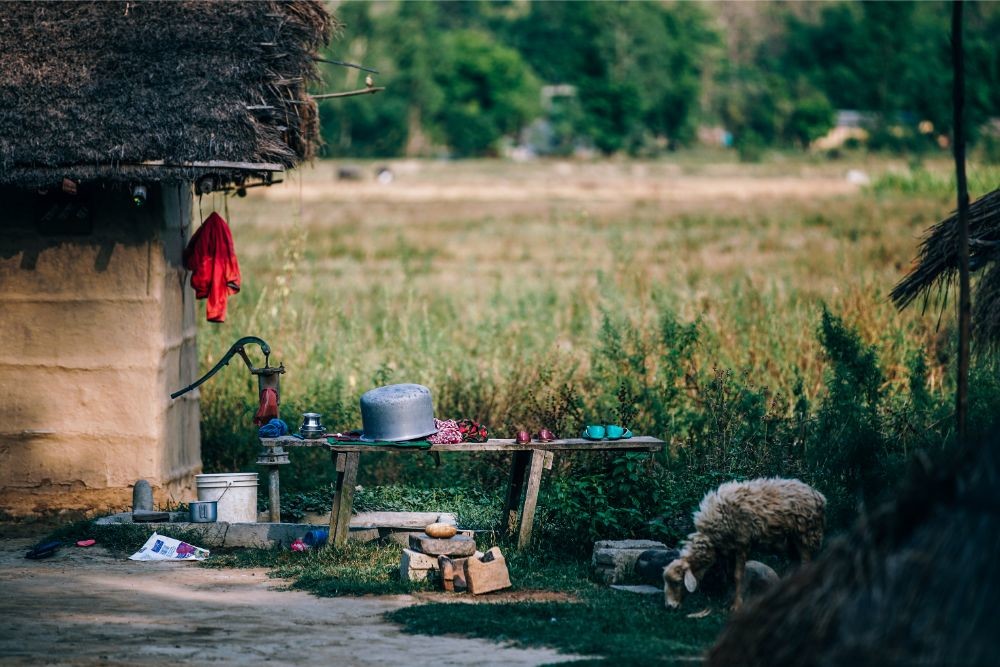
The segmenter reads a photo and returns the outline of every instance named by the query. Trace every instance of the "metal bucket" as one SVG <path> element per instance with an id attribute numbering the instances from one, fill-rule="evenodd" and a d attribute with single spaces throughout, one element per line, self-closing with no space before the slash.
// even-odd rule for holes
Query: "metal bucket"
<path id="1" fill-rule="evenodd" d="M 217 518 L 217 501 L 193 501 L 189 503 L 190 521 L 194 523 L 205 523 L 216 522 Z"/>

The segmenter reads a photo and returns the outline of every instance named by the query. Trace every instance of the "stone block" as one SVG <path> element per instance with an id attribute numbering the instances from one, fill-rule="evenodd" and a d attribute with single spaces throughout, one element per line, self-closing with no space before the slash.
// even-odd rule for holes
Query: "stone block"
<path id="1" fill-rule="evenodd" d="M 642 554 L 652 549 L 659 549 L 666 550 L 666 544 L 650 540 L 622 540 L 618 541 L 604 540 L 595 542 L 592 558 L 592 566 L 598 578 L 608 584 L 618 584 L 623 582 L 634 573 L 637 561 Z"/>
<path id="2" fill-rule="evenodd" d="M 473 557 L 465 560 L 465 578 L 468 586 L 468 590 L 473 596 L 511 587 L 508 570 L 505 560 L 498 547 L 493 547 L 480 558 Z"/>
<path id="3" fill-rule="evenodd" d="M 138 479 L 133 488 L 133 502 L 132 506 L 133 512 L 146 511 L 154 511 L 153 491 L 149 482 L 144 479 Z"/>
<path id="4" fill-rule="evenodd" d="M 778 575 L 772 568 L 765 564 L 754 560 L 748 560 L 745 565 L 743 584 L 743 596 L 745 600 L 763 593 L 780 580 Z"/>
<path id="5" fill-rule="evenodd" d="M 372 542 L 380 539 L 380 531 L 376 528 L 360 528 L 350 527 L 348 533 L 348 540 L 363 542 Z"/>
<path id="6" fill-rule="evenodd" d="M 403 549 L 400 566 L 400 578 L 404 581 L 424 581 L 430 576 L 431 572 L 439 570 L 438 558 L 421 553 L 419 551 L 408 549 Z"/>
<path id="7" fill-rule="evenodd" d="M 220 523 L 219 525 L 228 525 L 225 535 L 223 546 L 230 548 L 236 547 L 253 548 L 270 548 L 277 545 L 287 547 L 298 538 L 302 538 L 308 529 L 304 530 L 300 524 L 266 523 Z"/>
<path id="8" fill-rule="evenodd" d="M 404 531 L 388 528 L 379 528 L 380 538 L 389 542 L 397 544 L 405 548 L 410 547 L 410 540 L 411 536 L 421 536 L 428 537 L 422 530 L 418 531 Z M 474 538 L 476 531 L 468 530 L 461 530 L 455 535 Z"/>
<path id="9" fill-rule="evenodd" d="M 463 558 L 453 559 L 447 556 L 438 556 L 438 563 L 441 574 L 442 584 L 445 591 L 452 592 L 464 592 L 467 588 L 467 582 L 465 576 L 465 564 L 468 558 Z M 483 552 L 476 551 L 474 555 L 469 558 L 481 558 L 484 556 Z"/>
<path id="10" fill-rule="evenodd" d="M 679 557 L 680 551 L 676 549 L 651 549 L 641 553 L 635 564 L 635 573 L 639 579 L 655 586 L 662 586 L 663 580 L 663 570 L 671 562 Z"/>
<path id="11" fill-rule="evenodd" d="M 663 588 L 650 585 L 611 585 L 611 588 L 620 591 L 644 595 L 663 595 Z"/>
<path id="12" fill-rule="evenodd" d="M 476 550 L 476 544 L 474 539 L 465 535 L 459 535 L 445 539 L 433 538 L 421 532 L 410 536 L 410 548 L 434 556 L 443 555 L 457 557 L 464 557 L 473 555 Z"/>
<path id="13" fill-rule="evenodd" d="M 632 550 L 637 549 L 641 550 L 658 549 L 667 549 L 666 545 L 661 542 L 650 540 L 601 540 L 594 543 L 594 549 L 619 549 Z"/>

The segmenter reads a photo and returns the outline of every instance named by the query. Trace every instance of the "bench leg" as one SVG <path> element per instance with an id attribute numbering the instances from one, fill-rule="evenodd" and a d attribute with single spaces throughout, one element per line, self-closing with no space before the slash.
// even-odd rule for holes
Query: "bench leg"
<path id="1" fill-rule="evenodd" d="M 352 512 L 359 460 L 359 452 L 338 453 L 334 452 L 333 456 L 337 474 L 337 478 L 330 516 L 328 545 L 342 546 L 346 543 L 349 531 L 349 525 Z"/>
<path id="2" fill-rule="evenodd" d="M 521 498 L 524 488 L 526 472 L 530 458 L 532 452 L 524 451 L 515 451 L 512 455 L 511 473 L 501 519 L 500 533 L 506 537 L 512 537 L 517 530 Z"/>
<path id="3" fill-rule="evenodd" d="M 518 538 L 518 549 L 523 549 L 530 543 L 531 535 L 543 468 L 548 457 L 546 452 L 542 450 L 531 450 L 530 455 L 530 464 Z"/>

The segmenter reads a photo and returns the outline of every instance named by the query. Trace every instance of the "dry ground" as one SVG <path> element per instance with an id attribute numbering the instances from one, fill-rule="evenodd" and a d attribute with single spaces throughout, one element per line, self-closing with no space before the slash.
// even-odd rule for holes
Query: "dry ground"
<path id="1" fill-rule="evenodd" d="M 0 616 L 5 622 L 0 637 L 0 665 L 139 665 L 148 666 L 185 664 L 392 665 L 406 664 L 463 665 L 533 665 L 574 659 L 545 649 L 520 649 L 498 646 L 485 640 L 444 637 L 428 638 L 401 634 L 398 627 L 383 620 L 382 613 L 418 602 L 411 596 L 345 598 L 317 598 L 306 593 L 282 590 L 283 581 L 268 578 L 264 569 L 216 570 L 190 564 L 142 563 L 111 556 L 104 549 L 67 547 L 48 560 L 32 561 L 22 558 L 32 542 L 24 538 L 0 541 Z"/>

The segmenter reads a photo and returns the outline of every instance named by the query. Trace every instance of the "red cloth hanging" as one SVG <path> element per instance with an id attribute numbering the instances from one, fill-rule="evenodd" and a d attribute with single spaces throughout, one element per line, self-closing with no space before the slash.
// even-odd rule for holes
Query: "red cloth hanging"
<path id="1" fill-rule="evenodd" d="M 272 419 L 278 418 L 278 396 L 275 389 L 268 387 L 261 392 L 260 399 L 260 405 L 253 420 L 255 425 L 260 426 L 267 423 Z"/>
<path id="2" fill-rule="evenodd" d="M 241 276 L 232 236 L 226 221 L 217 213 L 212 212 L 191 238 L 183 254 L 184 267 L 192 271 L 191 284 L 198 299 L 207 299 L 206 313 L 209 322 L 225 322 L 227 297 L 240 292 Z"/>

